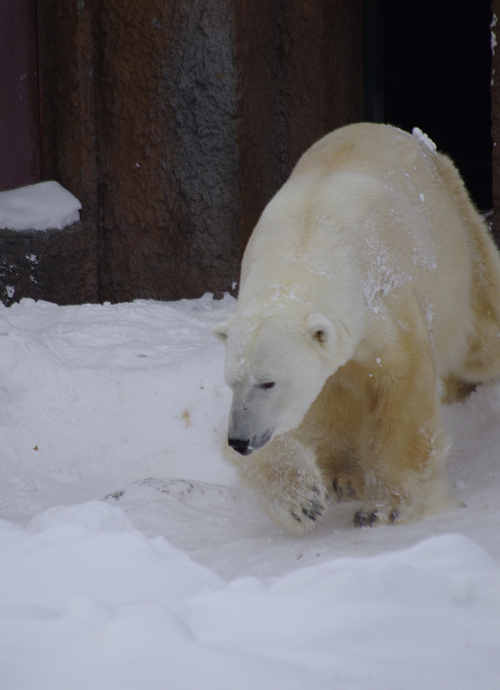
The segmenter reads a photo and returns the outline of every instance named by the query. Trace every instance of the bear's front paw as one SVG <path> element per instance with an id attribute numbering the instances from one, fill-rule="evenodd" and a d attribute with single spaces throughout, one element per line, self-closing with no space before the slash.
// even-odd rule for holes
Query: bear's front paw
<path id="1" fill-rule="evenodd" d="M 289 513 L 296 524 L 292 526 L 295 531 L 306 531 L 312 528 L 314 524 L 322 520 L 327 507 L 329 496 L 323 487 L 314 484 L 308 487 L 310 491 L 310 496 L 304 498 L 298 503 L 289 507 Z"/>
<path id="2" fill-rule="evenodd" d="M 261 503 L 276 522 L 296 533 L 302 533 L 310 529 L 317 523 L 321 521 L 326 510 L 329 496 L 320 471 L 317 466 L 314 451 L 292 436 L 279 436 L 263 449 L 256 452 L 251 456 L 238 464 L 244 480 L 257 491 Z"/>

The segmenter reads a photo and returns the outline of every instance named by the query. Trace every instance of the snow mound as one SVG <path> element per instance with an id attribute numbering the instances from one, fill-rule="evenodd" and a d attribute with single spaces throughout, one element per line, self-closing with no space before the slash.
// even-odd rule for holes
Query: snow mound
<path id="1" fill-rule="evenodd" d="M 105 688 L 109 690 L 165 689 L 243 690 L 314 687 L 320 690 L 348 687 L 355 690 L 395 688 L 441 690 L 463 689 L 493 690 L 500 674 L 500 565 L 466 537 L 455 535 L 436 536 L 407 550 L 369 558 L 346 558 L 325 562 L 270 579 L 242 578 L 228 583 L 169 544 L 163 537 L 148 539 L 138 531 L 121 529 L 126 519 L 118 507 L 92 502 L 57 511 L 38 516 L 37 529 L 23 529 L 4 520 L 0 525 L 0 664 L 3 690 L 37 690 Z"/>
<path id="2" fill-rule="evenodd" d="M 0 192 L 0 228 L 15 230 L 33 230 L 42 231 L 50 229 L 62 229 L 80 220 L 79 210 L 83 207 L 77 198 L 55 181 L 47 181 L 12 190 Z"/>

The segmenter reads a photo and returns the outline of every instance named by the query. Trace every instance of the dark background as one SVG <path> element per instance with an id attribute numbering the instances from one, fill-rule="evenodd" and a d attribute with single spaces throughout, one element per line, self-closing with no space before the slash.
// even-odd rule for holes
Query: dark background
<path id="1" fill-rule="evenodd" d="M 491 72 L 490 27 L 491 9 L 489 0 L 462 0 L 452 3 L 429 0 L 421 0 L 416 4 L 392 0 L 384 0 L 384 98 L 385 121 L 409 131 L 416 125 L 431 137 L 441 151 L 450 155 L 461 172 L 473 199 L 481 210 L 492 209 L 491 180 L 491 155 L 492 151 L 490 82 Z"/>

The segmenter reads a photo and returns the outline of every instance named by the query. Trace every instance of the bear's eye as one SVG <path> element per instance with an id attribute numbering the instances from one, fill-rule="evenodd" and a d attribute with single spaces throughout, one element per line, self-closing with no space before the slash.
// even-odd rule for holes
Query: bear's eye
<path id="1" fill-rule="evenodd" d="M 273 388 L 275 386 L 275 382 L 266 382 L 262 383 L 257 385 L 259 386 L 256 386 L 260 389 L 264 389 L 265 390 Z"/>

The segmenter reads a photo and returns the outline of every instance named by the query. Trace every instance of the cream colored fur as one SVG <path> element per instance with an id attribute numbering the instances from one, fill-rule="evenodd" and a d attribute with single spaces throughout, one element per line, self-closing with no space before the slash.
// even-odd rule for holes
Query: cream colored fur
<path id="1" fill-rule="evenodd" d="M 249 242 L 243 259 L 240 293 L 234 318 L 215 332 L 227 342 L 226 379 L 235 392 L 229 433 L 248 436 L 257 449 L 245 458 L 231 452 L 243 479 L 257 491 L 265 508 L 281 524 L 300 533 L 323 516 L 330 495 L 362 501 L 354 520 L 358 525 L 414 519 L 442 505 L 446 495 L 442 469 L 449 443 L 442 433 L 439 411 L 439 392 L 447 403 L 466 396 L 477 384 L 500 375 L 500 259 L 484 223 L 471 204 L 458 173 L 449 158 L 433 152 L 413 136 L 389 126 L 362 123 L 342 128 L 323 138 L 303 155 L 288 181 L 265 210 Z M 275 385 L 267 391 L 261 383 L 269 377 Z M 294 391 L 288 397 L 279 390 Z"/>

